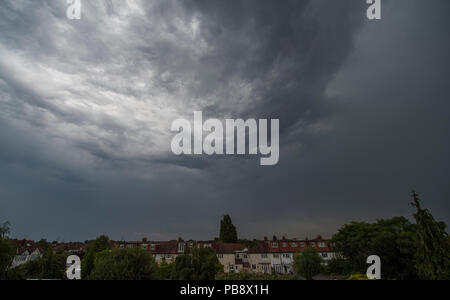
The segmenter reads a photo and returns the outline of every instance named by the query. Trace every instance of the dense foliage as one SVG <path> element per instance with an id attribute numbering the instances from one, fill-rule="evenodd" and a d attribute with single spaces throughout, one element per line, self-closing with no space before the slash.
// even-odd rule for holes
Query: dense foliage
<path id="1" fill-rule="evenodd" d="M 154 280 L 159 279 L 158 267 L 152 255 L 141 248 L 134 248 L 132 249 L 121 249 L 105 250 L 102 252 L 98 253 L 95 259 L 95 265 L 90 275 L 90 279 L 95 280 Z"/>
<path id="2" fill-rule="evenodd" d="M 202 248 L 198 249 L 196 248 L 191 251 L 177 257 L 172 270 L 172 279 L 177 280 L 214 280 L 217 273 L 223 271 L 223 267 L 220 263 L 214 251 L 210 248 Z"/>
<path id="3" fill-rule="evenodd" d="M 86 252 L 84 257 L 82 261 L 82 279 L 90 279 L 91 274 L 94 268 L 95 260 L 97 254 L 107 250 L 111 249 L 110 241 L 107 236 L 102 235 L 95 240 L 88 243 L 86 247 Z"/>
<path id="4" fill-rule="evenodd" d="M 333 250 L 341 254 L 346 259 L 331 263 L 331 268 L 336 268 L 338 264 L 341 269 L 344 273 L 365 273 L 368 267 L 366 263 L 367 258 L 371 255 L 377 255 L 381 258 L 383 279 L 416 279 L 414 255 L 416 250 L 416 233 L 417 229 L 416 225 L 412 224 L 404 217 L 396 217 L 388 220 L 379 220 L 375 223 L 355 222 L 343 226 L 333 237 L 331 242 Z"/>
<path id="5" fill-rule="evenodd" d="M 62 252 L 54 253 L 51 249 L 47 249 L 44 253 L 43 257 L 39 259 L 31 261 L 27 263 L 17 267 L 13 269 L 8 270 L 7 275 L 7 280 L 15 280 L 38 279 L 56 279 L 63 280 L 67 279 L 65 271 L 66 271 L 66 260 L 70 253 Z"/>
<path id="6" fill-rule="evenodd" d="M 371 255 L 377 255 L 381 258 L 383 279 L 411 280 L 418 279 L 424 279 L 429 280 L 450 278 L 450 243 L 448 235 L 445 230 L 445 223 L 435 221 L 429 211 L 421 208 L 417 194 L 413 193 L 414 201 L 413 205 L 417 211 L 414 215 L 416 225 L 403 217 L 397 217 L 387 220 L 379 220 L 375 223 L 355 222 L 345 225 L 339 229 L 338 233 L 333 236 L 331 243 L 334 251 L 339 253 L 340 257 L 332 261 L 328 267 L 329 272 L 335 274 L 342 274 L 365 273 L 367 269 L 366 258 Z"/>
<path id="7" fill-rule="evenodd" d="M 417 243 L 416 263 L 415 266 L 418 272 L 418 276 L 422 279 L 431 280 L 450 280 L 450 239 L 446 231 L 446 224 L 442 222 L 436 222 L 434 218 L 427 209 L 422 209 L 418 196 L 413 190 L 413 205 L 417 211 L 414 215 L 418 228 L 417 233 L 418 238 Z"/>
<path id="8" fill-rule="evenodd" d="M 9 241 L 8 237 L 10 230 L 10 226 L 8 222 L 5 223 L 1 225 L 0 226 L 0 280 L 6 279 L 7 275 L 6 273 L 7 269 L 11 264 L 13 260 L 15 252 L 14 248 L 10 241 Z"/>
<path id="9" fill-rule="evenodd" d="M 365 281 L 369 280 L 366 274 L 355 273 L 357 274 L 353 274 L 348 277 L 347 280 L 354 281 Z"/>
<path id="10" fill-rule="evenodd" d="M 294 268 L 297 274 L 303 277 L 308 280 L 312 280 L 312 277 L 318 274 L 322 271 L 322 259 L 318 252 L 314 248 L 308 247 L 296 254 L 294 258 Z"/>
<path id="11" fill-rule="evenodd" d="M 159 269 L 160 279 L 163 280 L 169 280 L 172 278 L 172 274 L 173 270 L 175 264 L 173 263 L 168 264 L 165 259 L 164 257 L 162 261 L 160 264 Z"/>

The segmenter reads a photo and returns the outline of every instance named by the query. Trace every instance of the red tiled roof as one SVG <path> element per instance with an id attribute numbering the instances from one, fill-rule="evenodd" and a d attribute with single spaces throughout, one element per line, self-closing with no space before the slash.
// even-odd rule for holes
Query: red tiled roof
<path id="1" fill-rule="evenodd" d="M 198 241 L 200 242 L 177 240 L 169 241 L 148 241 L 133 242 L 123 242 L 115 243 L 113 247 L 118 248 L 122 245 L 125 247 L 132 244 L 132 247 L 141 247 L 141 245 L 145 245 L 146 250 L 153 254 L 180 254 L 178 251 L 178 244 L 181 242 L 185 243 L 185 247 L 188 248 L 190 243 L 193 243 L 193 247 L 197 247 L 199 245 L 211 245 L 211 248 L 218 254 L 233 254 L 246 249 L 246 245 L 238 243 L 225 243 L 221 241 Z M 248 249 L 248 253 L 253 253 L 257 254 L 262 253 L 296 253 L 301 251 L 308 246 L 316 245 L 313 248 L 320 252 L 330 252 L 329 241 L 323 240 L 320 236 L 313 240 L 300 240 L 283 238 L 282 240 L 272 241 L 266 239 L 263 241 L 257 241 L 256 244 Z M 324 243 L 324 247 L 319 247 L 319 243 Z M 279 247 L 274 247 L 274 242 Z"/>
<path id="2" fill-rule="evenodd" d="M 166 242 L 150 242 L 149 244 L 150 246 L 149 251 L 153 254 L 178 254 L 178 241 L 170 241 Z M 151 247 L 152 243 L 154 245 L 155 249 L 151 251 Z"/>
<path id="3" fill-rule="evenodd" d="M 313 240 L 302 240 L 286 239 L 274 241 L 264 241 L 267 243 L 270 253 L 296 253 L 301 251 L 307 247 L 311 247 L 315 249 L 320 252 L 330 252 L 329 242 L 320 238 Z M 325 247 L 319 247 L 319 243 L 323 243 Z"/>
<path id="4" fill-rule="evenodd" d="M 267 244 L 263 241 L 258 241 L 256 245 L 252 246 L 249 250 L 248 253 L 253 254 L 260 254 L 267 253 L 269 252 L 269 248 Z"/>
<path id="5" fill-rule="evenodd" d="M 246 248 L 245 245 L 237 243 L 226 243 L 219 241 L 215 241 L 212 246 L 213 250 L 218 254 L 231 254 L 240 251 L 244 250 Z"/>
<path id="6" fill-rule="evenodd" d="M 16 253 L 21 256 L 24 252 L 28 251 L 29 253 L 30 254 L 34 252 L 37 248 L 42 254 L 43 250 L 39 248 L 37 244 L 33 241 L 27 240 L 26 239 L 20 240 L 15 239 L 11 241 L 13 242 L 13 243 L 17 249 Z"/>

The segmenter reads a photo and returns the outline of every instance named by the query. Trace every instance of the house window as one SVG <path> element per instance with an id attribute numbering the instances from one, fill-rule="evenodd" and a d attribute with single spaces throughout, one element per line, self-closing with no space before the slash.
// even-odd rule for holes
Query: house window
<path id="1" fill-rule="evenodd" d="M 279 254 L 273 254 L 274 259 L 275 258 L 279 258 Z"/>
<path id="2" fill-rule="evenodd" d="M 265 253 L 263 254 L 261 254 L 261 258 L 265 258 L 263 259 L 267 258 L 267 254 Z"/>
<path id="3" fill-rule="evenodd" d="M 321 253 L 323 258 L 328 258 L 328 253 Z"/>
<path id="4" fill-rule="evenodd" d="M 272 243 L 272 248 L 278 248 L 278 243 Z"/>
<path id="5" fill-rule="evenodd" d="M 151 250 L 155 250 L 155 244 L 151 244 Z"/>
<path id="6" fill-rule="evenodd" d="M 183 253 L 185 249 L 185 244 L 183 243 L 178 243 L 178 253 Z"/>
<path id="7" fill-rule="evenodd" d="M 298 247 L 298 244 L 297 243 L 293 243 L 292 242 L 291 247 L 296 248 Z"/>
<path id="8" fill-rule="evenodd" d="M 325 248 L 326 247 L 325 243 L 321 242 L 319 243 L 318 244 L 319 248 Z"/>
<path id="9" fill-rule="evenodd" d="M 311 248 L 312 246 L 313 248 L 317 246 L 316 245 L 315 242 L 312 242 L 311 244 Z"/>
<path id="10" fill-rule="evenodd" d="M 287 243 L 282 243 L 282 247 L 287 247 Z"/>
<path id="11" fill-rule="evenodd" d="M 244 254 L 243 256 L 246 260 L 248 257 L 248 255 Z"/>
<path id="12" fill-rule="evenodd" d="M 223 254 L 218 254 L 218 256 L 217 254 L 218 258 L 223 258 Z"/>
<path id="13" fill-rule="evenodd" d="M 303 242 L 300 243 L 301 247 L 305 247 L 305 243 Z"/>

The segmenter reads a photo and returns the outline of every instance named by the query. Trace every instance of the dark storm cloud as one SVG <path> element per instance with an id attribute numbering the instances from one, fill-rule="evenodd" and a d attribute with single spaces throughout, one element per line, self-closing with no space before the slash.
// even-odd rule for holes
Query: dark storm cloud
<path id="1" fill-rule="evenodd" d="M 414 187 L 423 192 L 426 203 L 440 218 L 448 221 L 448 149 L 448 82 L 449 25 L 444 13 L 449 5 L 446 1 L 383 1 L 383 21 L 369 22 L 365 19 L 366 1 L 223 1 L 219 0 L 151 1 L 83 1 L 82 21 L 70 21 L 65 18 L 65 1 L 2 1 L 0 13 L 0 220 L 11 220 L 15 236 L 40 237 L 84 240 L 106 232 L 114 238 L 211 238 L 216 236 L 218 219 L 225 213 L 231 213 L 243 237 L 255 237 L 276 234 L 329 236 L 344 222 L 410 213 L 408 193 Z M 194 110 L 202 110 L 205 118 L 279 118 L 281 123 L 281 161 L 277 167 L 263 168 L 253 159 L 234 157 L 175 157 L 170 150 L 170 123 L 180 117 L 192 119 Z"/>
<path id="2" fill-rule="evenodd" d="M 231 95 L 226 95 L 207 109 L 216 112 L 232 112 L 248 116 L 280 118 L 282 130 L 301 120 L 313 122 L 327 113 L 326 105 L 322 102 L 324 88 L 337 69 L 351 50 L 353 33 L 359 28 L 364 19 L 359 15 L 364 8 L 360 1 L 333 2 L 327 1 L 285 1 L 281 4 L 274 1 L 184 1 L 183 3 L 198 16 L 202 25 L 199 33 L 213 50 L 203 57 L 199 68 L 195 71 L 197 76 L 202 79 L 201 90 L 196 90 L 198 96 L 203 96 L 214 93 L 225 85 L 232 89 L 231 84 L 234 78 L 252 87 L 252 94 L 247 103 L 223 108 L 230 101 L 235 101 Z"/>

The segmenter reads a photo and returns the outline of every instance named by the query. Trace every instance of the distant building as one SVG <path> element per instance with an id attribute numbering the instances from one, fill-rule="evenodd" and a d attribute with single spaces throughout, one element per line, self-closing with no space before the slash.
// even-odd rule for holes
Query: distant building
<path id="1" fill-rule="evenodd" d="M 68 252 L 75 255 L 83 255 L 85 252 L 86 245 L 84 243 L 78 242 L 72 242 L 66 243 L 62 243 L 52 244 L 52 250 L 55 252 Z"/>
<path id="2" fill-rule="evenodd" d="M 155 261 L 159 264 L 163 261 L 170 263 L 174 262 L 177 256 L 184 254 L 187 249 L 204 247 L 208 247 L 214 250 L 220 262 L 224 267 L 224 273 L 231 273 L 250 272 L 264 274 L 290 274 L 294 273 L 294 259 L 295 255 L 307 247 L 312 247 L 321 255 L 326 265 L 335 255 L 329 247 L 329 241 L 325 240 L 319 235 L 315 240 L 306 240 L 288 239 L 284 237 L 280 240 L 269 240 L 266 238 L 262 241 L 254 241 L 250 247 L 240 243 L 226 243 L 219 241 L 185 241 L 181 238 L 171 241 L 148 241 L 145 237 L 142 241 L 132 242 L 116 242 L 112 245 L 116 248 L 141 248 L 149 252 L 155 257 Z"/>
<path id="3" fill-rule="evenodd" d="M 224 272 L 227 273 L 233 273 L 233 272 L 237 273 L 243 271 L 246 265 L 247 261 L 246 257 L 243 256 L 247 251 L 245 245 L 236 243 L 226 243 L 219 241 L 214 241 L 212 247 L 214 251 L 215 251 L 220 262 L 224 267 Z"/>
<path id="4" fill-rule="evenodd" d="M 14 258 L 12 263 L 11 268 L 15 268 L 28 262 L 41 258 L 43 254 L 43 250 L 33 241 L 22 239 L 24 240 L 12 240 L 12 241 L 16 248 L 16 254 Z"/>
<path id="5" fill-rule="evenodd" d="M 264 241 L 268 248 L 269 257 L 271 262 L 271 265 L 275 273 L 280 274 L 287 274 L 294 273 L 293 264 L 295 255 L 307 247 L 310 247 L 314 249 L 320 254 L 326 265 L 336 255 L 331 250 L 329 246 L 329 242 L 320 236 L 315 239 L 313 240 L 307 240 L 287 239 L 284 237 L 280 240 L 269 240 L 265 237 Z"/>

